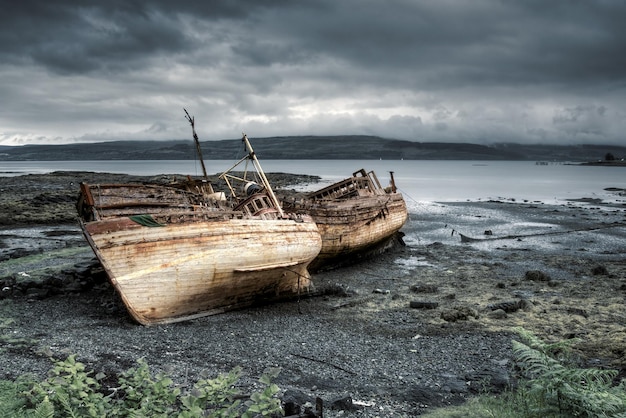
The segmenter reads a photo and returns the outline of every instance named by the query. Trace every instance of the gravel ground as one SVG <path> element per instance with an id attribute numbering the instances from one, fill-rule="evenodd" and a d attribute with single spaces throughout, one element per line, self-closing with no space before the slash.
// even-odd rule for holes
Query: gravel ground
<path id="1" fill-rule="evenodd" d="M 28 372 L 43 376 L 51 365 L 50 357 L 61 359 L 74 352 L 88 367 L 112 377 L 144 358 L 154 371 L 167 371 L 179 386 L 191 385 L 203 374 L 215 375 L 242 366 L 241 389 L 251 391 L 266 367 L 281 367 L 277 382 L 284 398 L 302 404 L 323 398 L 326 416 L 414 416 L 434 407 L 458 403 L 485 390 L 497 392 L 515 382 L 510 350 L 515 327 L 523 327 L 550 341 L 579 337 L 576 347 L 584 364 L 626 370 L 626 257 L 626 207 L 621 202 L 610 205 L 585 199 L 560 205 L 545 205 L 541 203 L 481 202 L 410 204 L 411 217 L 403 229 L 405 245 L 398 245 L 385 254 L 353 266 L 315 274 L 317 296 L 163 326 L 145 327 L 133 323 L 112 288 L 108 285 L 74 221 L 68 218 L 78 182 L 92 173 L 58 173 L 53 175 L 0 178 L 0 226 L 0 273 L 2 288 L 0 318 L 12 318 L 0 342 L 0 378 L 12 378 Z M 500 238 L 461 244 L 458 232 L 478 238 Z"/>

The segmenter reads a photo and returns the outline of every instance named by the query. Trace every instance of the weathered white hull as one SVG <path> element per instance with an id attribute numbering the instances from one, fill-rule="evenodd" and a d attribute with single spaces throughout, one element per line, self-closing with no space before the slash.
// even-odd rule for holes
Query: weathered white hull
<path id="1" fill-rule="evenodd" d="M 209 315 L 258 303 L 293 297 L 307 292 L 311 286 L 307 266 L 320 252 L 321 239 L 315 223 L 290 220 L 230 219 L 179 223 L 156 227 L 141 226 L 128 218 L 113 218 L 82 223 L 83 230 L 93 249 L 133 318 L 143 325 L 173 322 Z"/>

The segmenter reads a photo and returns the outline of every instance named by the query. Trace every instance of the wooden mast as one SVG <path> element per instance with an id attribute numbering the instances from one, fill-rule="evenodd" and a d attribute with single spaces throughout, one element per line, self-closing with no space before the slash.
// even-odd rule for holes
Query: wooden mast
<path id="1" fill-rule="evenodd" d="M 190 122 L 192 129 L 193 136 L 197 152 L 201 165 L 203 172 L 204 178 L 208 183 L 208 177 L 204 162 L 203 155 L 202 157 L 201 147 L 195 129 L 195 118 L 190 116 L 186 109 L 184 109 L 186 115 L 186 119 Z"/>
<path id="2" fill-rule="evenodd" d="M 267 178 L 266 177 L 264 172 L 247 137 L 247 136 L 244 132 L 242 139 L 248 152 L 248 156 L 252 161 L 259 176 L 260 177 L 264 187 L 267 191 L 267 192 L 275 207 L 278 211 L 281 217 L 285 217 L 280 203 L 276 197 Z"/>

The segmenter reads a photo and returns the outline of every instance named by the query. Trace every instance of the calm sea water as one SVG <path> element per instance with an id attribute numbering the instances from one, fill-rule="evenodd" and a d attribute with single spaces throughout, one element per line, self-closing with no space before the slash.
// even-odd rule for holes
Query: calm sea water
<path id="1" fill-rule="evenodd" d="M 626 188 L 626 167 L 600 167 L 559 164 L 538 165 L 534 162 L 503 161 L 361 160 L 265 160 L 260 162 L 266 172 L 280 172 L 321 176 L 324 183 L 331 183 L 349 176 L 353 172 L 363 168 L 369 171 L 374 170 L 383 185 L 387 185 L 390 178 L 389 172 L 393 170 L 396 183 L 408 201 L 454 201 L 500 199 L 520 201 L 541 201 L 547 203 L 557 203 L 567 199 L 588 198 L 599 198 L 612 201 L 619 200 L 618 196 L 603 189 L 608 188 Z M 46 173 L 59 170 L 124 173 L 138 175 L 173 174 L 185 174 L 198 175 L 202 172 L 199 163 L 191 160 L 171 160 L 167 161 L 48 161 L 0 162 L 0 176 L 10 176 L 34 173 Z M 207 160 L 205 164 L 210 174 L 220 173 L 230 168 L 234 162 L 222 160 Z"/>

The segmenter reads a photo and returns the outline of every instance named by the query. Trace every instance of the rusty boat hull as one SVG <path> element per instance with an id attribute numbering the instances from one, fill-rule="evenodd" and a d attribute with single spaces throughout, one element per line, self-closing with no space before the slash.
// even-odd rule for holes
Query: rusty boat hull
<path id="1" fill-rule="evenodd" d="M 396 191 L 395 186 L 385 189 L 380 184 L 374 172 L 360 170 L 351 177 L 314 192 L 307 194 L 304 199 L 283 202 L 284 207 L 311 216 L 316 223 L 322 237 L 322 250 L 308 268 L 312 271 L 326 269 L 348 264 L 371 255 L 384 251 L 408 220 L 408 211 L 402 194 Z"/>
<path id="2" fill-rule="evenodd" d="M 312 286 L 307 266 L 318 254 L 321 248 L 321 238 L 315 223 L 306 217 L 290 218 L 273 218 L 266 213 L 260 216 L 253 216 L 242 211 L 226 210 L 202 203 L 198 195 L 167 187 L 152 185 L 82 185 L 79 201 L 80 221 L 84 234 L 130 314 L 138 322 L 145 325 L 182 321 L 262 303 L 292 298 L 309 292 Z"/>
<path id="3" fill-rule="evenodd" d="M 350 263 L 377 252 L 383 251 L 396 234 L 407 221 L 408 215 L 404 199 L 399 195 L 390 195 L 355 198 L 348 202 L 334 202 L 313 206 L 307 212 L 316 222 L 322 238 L 322 247 L 320 253 L 310 265 L 310 269 L 314 271 L 327 267 Z"/>

